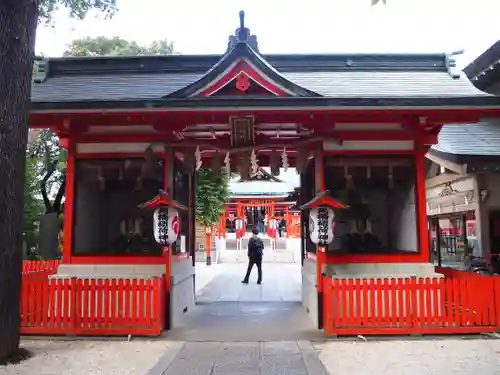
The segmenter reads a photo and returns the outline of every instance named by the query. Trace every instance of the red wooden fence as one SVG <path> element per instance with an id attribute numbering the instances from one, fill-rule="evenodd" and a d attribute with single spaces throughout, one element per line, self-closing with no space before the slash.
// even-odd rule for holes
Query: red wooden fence
<path id="1" fill-rule="evenodd" d="M 435 268 L 435 272 L 443 274 L 445 277 L 450 278 L 466 278 L 477 277 L 481 278 L 490 277 L 490 276 L 472 272 L 461 271 L 461 270 L 451 268 L 447 267 L 442 267 L 436 266 Z"/>
<path id="2" fill-rule="evenodd" d="M 23 278 L 21 300 L 21 334 L 38 334 L 55 335 L 62 334 L 99 335 L 124 334 L 147 335 L 159 335 L 163 329 L 164 303 L 163 279 L 158 278 L 150 279 L 79 279 L 75 278 L 67 279 L 54 279 L 50 280 L 45 276 L 31 276 Z"/>
<path id="3" fill-rule="evenodd" d="M 46 274 L 53 274 L 57 272 L 57 268 L 61 262 L 58 260 L 25 260 L 23 263 L 23 267 L 22 271 L 23 275 L 31 273 L 37 273 L 42 272 Z"/>
<path id="4" fill-rule="evenodd" d="M 412 334 L 465 333 L 495 332 L 500 326 L 500 281 L 493 277 L 465 277 L 461 278 L 438 278 L 342 279 L 324 278 L 324 329 L 327 334 L 347 335 L 370 334 Z"/>

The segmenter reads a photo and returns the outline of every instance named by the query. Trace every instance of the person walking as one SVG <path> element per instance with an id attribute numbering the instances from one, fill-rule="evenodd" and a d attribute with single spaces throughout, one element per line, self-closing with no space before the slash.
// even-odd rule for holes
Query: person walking
<path id="1" fill-rule="evenodd" d="M 264 246 L 262 239 L 258 236 L 259 232 L 257 228 L 253 228 L 252 232 L 253 234 L 248 243 L 248 266 L 247 271 L 245 277 L 242 282 L 244 284 L 248 284 L 250 275 L 254 264 L 257 266 L 258 273 L 258 277 L 257 284 L 261 285 L 262 281 L 262 262 Z"/>

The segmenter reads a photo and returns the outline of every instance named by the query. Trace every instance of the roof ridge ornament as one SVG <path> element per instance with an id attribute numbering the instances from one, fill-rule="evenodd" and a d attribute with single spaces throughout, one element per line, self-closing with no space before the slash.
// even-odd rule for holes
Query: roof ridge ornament
<path id="1" fill-rule="evenodd" d="M 448 73 L 451 77 L 455 79 L 459 79 L 461 77 L 461 73 L 459 69 L 457 68 L 457 64 L 455 56 L 462 55 L 465 51 L 463 48 L 462 50 L 454 51 L 449 53 L 445 53 L 445 65 Z"/>
<path id="2" fill-rule="evenodd" d="M 227 52 L 231 51 L 239 43 L 246 43 L 254 50 L 258 53 L 258 44 L 256 35 L 251 35 L 249 28 L 245 27 L 245 13 L 243 10 L 239 12 L 240 26 L 235 32 L 235 34 L 229 36 L 229 39 Z"/>

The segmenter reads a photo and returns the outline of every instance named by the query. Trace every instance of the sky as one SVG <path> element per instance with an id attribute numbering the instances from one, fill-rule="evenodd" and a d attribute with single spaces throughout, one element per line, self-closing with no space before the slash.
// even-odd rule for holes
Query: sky
<path id="1" fill-rule="evenodd" d="M 117 0 L 119 10 L 112 20 L 106 20 L 92 12 L 84 21 L 76 21 L 69 18 L 63 9 L 56 15 L 54 27 L 40 25 L 37 36 L 37 52 L 50 56 L 61 56 L 70 40 L 87 36 L 118 36 L 146 44 L 154 40 L 166 38 L 174 42 L 176 52 L 184 54 L 222 54 L 227 46 L 228 36 L 234 33 L 239 24 L 238 12 L 243 9 L 246 13 L 246 26 L 258 37 L 260 51 L 264 54 L 277 53 L 367 53 L 385 52 L 400 53 L 449 52 L 465 49 L 465 53 L 458 58 L 458 64 L 462 67 L 475 58 L 500 38 L 500 30 L 497 26 L 497 19 L 500 12 L 500 0 L 388 0 L 386 5 L 370 6 L 371 0 L 212 0 L 184 0 L 172 2 L 164 0 Z"/>

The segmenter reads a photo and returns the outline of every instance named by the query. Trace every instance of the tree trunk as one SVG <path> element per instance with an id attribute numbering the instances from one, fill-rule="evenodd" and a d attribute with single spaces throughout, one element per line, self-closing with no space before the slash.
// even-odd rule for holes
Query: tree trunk
<path id="1" fill-rule="evenodd" d="M 24 196 L 23 192 L 28 126 L 28 112 L 30 104 L 32 66 L 37 20 L 38 0 L 0 0 L 0 7 L 0 363 L 16 352 L 19 346 L 20 302 L 20 292 L 23 238 L 22 237 Z"/>
<path id="2" fill-rule="evenodd" d="M 43 260 L 47 260 L 56 259 L 59 257 L 59 237 L 60 223 L 57 211 L 45 214 L 40 217 L 39 236 L 39 252 Z"/>

